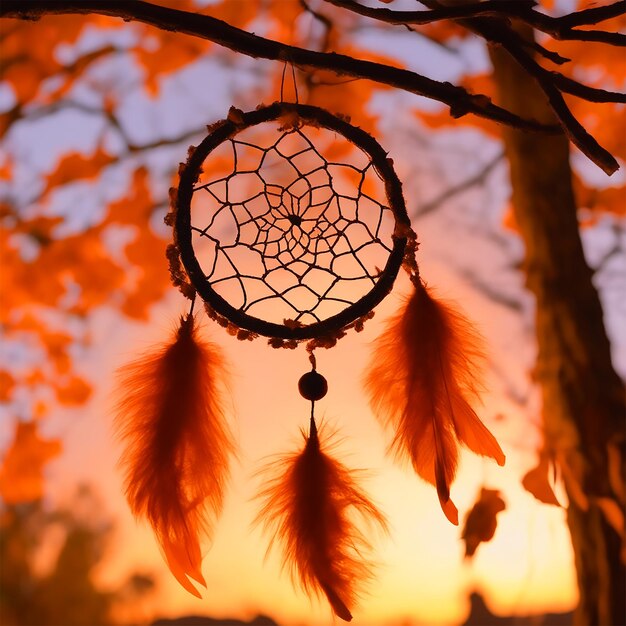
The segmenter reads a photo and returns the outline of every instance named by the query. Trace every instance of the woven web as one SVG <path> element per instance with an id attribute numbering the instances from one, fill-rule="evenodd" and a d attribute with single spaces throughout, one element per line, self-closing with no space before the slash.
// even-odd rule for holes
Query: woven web
<path id="1" fill-rule="evenodd" d="M 307 325 L 322 321 L 338 313 L 361 298 L 372 289 L 391 252 L 395 219 L 386 202 L 383 185 L 368 155 L 334 132 L 312 127 L 280 130 L 274 122 L 251 127 L 223 143 L 206 158 L 199 181 L 195 186 L 191 206 L 191 219 L 194 252 L 211 287 L 235 308 L 253 317 L 276 323 Z"/>

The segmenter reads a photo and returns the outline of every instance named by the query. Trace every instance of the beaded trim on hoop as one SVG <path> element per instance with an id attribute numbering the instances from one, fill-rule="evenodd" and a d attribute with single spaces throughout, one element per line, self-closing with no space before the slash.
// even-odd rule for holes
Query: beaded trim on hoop
<path id="1" fill-rule="evenodd" d="M 293 342 L 311 339 L 335 338 L 352 325 L 360 326 L 373 309 L 390 291 L 408 250 L 413 257 L 415 237 L 410 228 L 400 182 L 383 148 L 366 132 L 318 107 L 281 102 L 246 113 L 231 108 L 228 118 L 209 127 L 209 135 L 190 153 L 187 163 L 180 167 L 180 182 L 174 202 L 174 240 L 190 282 L 214 315 L 252 333 Z"/>

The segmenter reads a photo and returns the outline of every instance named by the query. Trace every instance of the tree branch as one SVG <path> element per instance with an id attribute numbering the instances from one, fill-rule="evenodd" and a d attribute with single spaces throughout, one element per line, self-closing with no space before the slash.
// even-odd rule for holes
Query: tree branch
<path id="1" fill-rule="evenodd" d="M 476 173 L 456 184 L 446 189 L 433 199 L 420 205 L 410 216 L 414 218 L 420 218 L 439 208 L 444 202 L 452 198 L 477 185 L 484 183 L 489 175 L 504 158 L 504 152 L 499 152 L 490 160 Z"/>
<path id="2" fill-rule="evenodd" d="M 333 71 L 339 74 L 368 79 L 436 100 L 448 105 L 452 116 L 457 118 L 469 113 L 520 129 L 554 131 L 554 127 L 516 116 L 492 103 L 486 96 L 469 94 L 465 89 L 446 82 L 439 82 L 410 71 L 337 53 L 317 52 L 285 44 L 254 35 L 213 17 L 163 7 L 139 0 L 131 0 L 122 4 L 111 0 L 95 0 L 85 3 L 80 0 L 5 0 L 0 7 L 0 16 L 34 20 L 46 14 L 72 13 L 83 14 L 98 13 L 146 23 L 164 29 L 204 38 L 241 53 L 257 58 L 287 61 L 299 66 Z M 331 3 L 383 21 L 405 20 L 410 16 L 419 23 L 452 18 L 487 40 L 503 47 L 537 80 L 546 94 L 564 130 L 576 146 L 609 175 L 620 168 L 616 159 L 595 140 L 578 122 L 570 112 L 561 93 L 565 91 L 595 102 L 624 102 L 625 95 L 589 87 L 541 67 L 526 50 L 519 37 L 503 17 L 513 16 L 535 27 L 557 31 L 562 38 L 570 26 L 594 23 L 626 12 L 621 2 L 612 5 L 555 18 L 534 11 L 535 0 L 487 0 L 481 3 L 452 7 L 443 7 L 435 0 L 424 1 L 431 10 L 406 12 L 364 7 L 353 0 L 327 0 Z M 555 62 L 565 62 L 563 58 L 540 47 L 537 51 Z M 498 15 L 499 20 L 484 15 Z"/>
<path id="3" fill-rule="evenodd" d="M 626 11 L 623 0 L 618 0 L 610 5 L 599 7 L 594 7 L 582 10 L 559 18 L 566 28 L 571 28 L 576 26 L 596 24 L 606 20 L 624 15 Z"/>
<path id="4" fill-rule="evenodd" d="M 626 35 L 619 33 L 590 30 L 573 30 L 574 26 L 593 24 L 626 13 L 626 7 L 621 0 L 612 5 L 580 11 L 558 17 L 551 16 L 537 11 L 533 8 L 538 3 L 533 0 L 492 0 L 455 6 L 438 6 L 428 10 L 406 11 L 396 11 L 382 7 L 378 8 L 364 6 L 353 0 L 325 0 L 330 4 L 350 10 L 363 16 L 397 25 L 424 25 L 445 19 L 458 20 L 480 17 L 500 18 L 504 19 L 511 18 L 522 21 L 540 31 L 562 40 L 573 39 L 601 42 L 611 45 L 626 46 Z"/>
<path id="5" fill-rule="evenodd" d="M 453 117 L 460 117 L 469 113 L 523 130 L 557 132 L 557 127 L 543 124 L 517 116 L 493 104 L 487 96 L 471 94 L 461 87 L 431 79 L 410 71 L 374 62 L 357 59 L 342 54 L 318 52 L 284 44 L 258 36 L 232 26 L 216 18 L 163 7 L 139 0 L 131 0 L 121 3 L 114 0 L 91 0 L 87 3 L 81 0 L 4 0 L 0 5 L 0 16 L 36 20 L 47 14 L 101 14 L 144 23 L 163 29 L 206 39 L 240 53 L 256 58 L 285 61 L 304 67 L 334 71 L 339 74 L 370 80 L 439 101 L 449 106 Z"/>
<path id="6" fill-rule="evenodd" d="M 371 18 L 394 24 L 403 24 L 400 18 L 412 20 L 412 23 L 428 23 L 434 14 L 437 19 L 455 14 L 454 20 L 490 43 L 503 47 L 538 82 L 548 99 L 565 132 L 573 143 L 609 176 L 619 168 L 617 160 L 592 137 L 570 112 L 561 92 L 569 93 L 593 102 L 626 102 L 626 95 L 587 86 L 556 72 L 551 72 L 542 67 L 527 50 L 528 45 L 504 17 L 512 16 L 532 27 L 547 28 L 546 24 L 553 30 L 558 30 L 563 36 L 562 28 L 558 26 L 563 18 L 571 19 L 571 15 L 555 18 L 537 12 L 532 9 L 532 2 L 515 3 L 486 1 L 478 4 L 468 4 L 451 7 L 442 6 L 439 0 L 421 0 L 430 11 L 392 11 L 388 9 L 364 7 L 353 0 L 326 0 L 330 3 Z M 565 59 L 534 43 L 533 49 L 554 62 L 562 63 Z M 595 11 L 584 15 L 582 23 L 586 20 L 599 20 L 608 13 Z M 608 14 L 612 16 L 617 11 L 626 12 L 626 3 L 619 7 L 611 5 Z M 470 17 L 458 17 L 463 14 L 462 8 Z"/>

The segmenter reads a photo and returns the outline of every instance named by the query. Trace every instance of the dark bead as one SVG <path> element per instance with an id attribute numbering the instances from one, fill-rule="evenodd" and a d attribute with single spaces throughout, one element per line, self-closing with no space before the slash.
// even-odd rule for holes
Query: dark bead
<path id="1" fill-rule="evenodd" d="M 301 395 L 306 399 L 312 401 L 316 401 L 322 398 L 327 394 L 328 386 L 326 379 L 316 371 L 310 371 L 301 377 L 298 383 L 298 388 Z"/>

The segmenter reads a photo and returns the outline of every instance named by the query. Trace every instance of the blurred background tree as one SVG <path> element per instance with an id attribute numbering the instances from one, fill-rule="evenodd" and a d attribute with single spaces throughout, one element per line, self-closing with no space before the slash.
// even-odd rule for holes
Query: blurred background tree
<path id="1" fill-rule="evenodd" d="M 88 487 L 82 486 L 64 509 L 47 510 L 40 500 L 24 501 L 3 506 L 0 522 L 0 617 L 5 626 L 105 625 L 115 623 L 127 604 L 136 606 L 141 598 L 152 591 L 154 583 L 151 577 L 140 573 L 133 574 L 121 588 L 103 589 L 93 581 L 93 575 L 104 554 L 111 529 L 109 520 L 105 517 L 98 499 Z"/>
<path id="2" fill-rule="evenodd" d="M 625 110 L 619 89 L 626 79 L 623 47 L 624 5 L 620 2 L 596 3 L 544 0 L 536 11 L 533 2 L 422 2 L 424 11 L 399 1 L 389 8 L 377 2 L 282 0 L 145 2 L 9 1 L 2 2 L 2 127 L 5 149 L 0 165 L 3 351 L 0 392 L 9 416 L 4 425 L 3 513 L 11 545 L 34 544 L 49 521 L 38 503 L 43 493 L 41 474 L 13 471 L 10 441 L 32 441 L 54 411 L 85 405 L 95 382 L 83 373 L 98 316 L 105 307 L 132 321 L 145 322 L 170 287 L 162 258 L 169 233 L 161 226 L 177 164 L 187 145 L 203 136 L 203 123 L 225 115 L 211 103 L 229 101 L 245 109 L 278 98 L 285 60 L 296 68 L 300 100 L 351 116 L 354 123 L 385 138 L 405 180 L 410 213 L 418 221 L 465 196 L 478 208 L 464 212 L 465 225 L 502 252 L 497 270 L 464 258 L 458 273 L 505 310 L 534 325 L 538 354 L 532 378 L 541 391 L 543 442 L 532 479 L 524 484 L 543 501 L 554 501 L 552 471 L 564 482 L 579 584 L 578 624 L 624 624 L 624 387 L 614 368 L 602 311 L 616 346 L 624 345 L 615 323 L 623 311 L 625 184 L 607 179 L 624 159 Z M 70 561 L 83 572 L 84 619 L 104 619 L 113 598 L 89 586 L 87 573 L 96 560 L 103 533 L 66 517 L 67 538 L 56 565 L 62 575 Z M 532 393 L 517 386 L 506 372 L 499 372 L 513 399 L 533 417 Z M 59 579 L 56 572 L 34 585 L 42 603 Z M 520 273 L 535 298 L 534 319 L 523 294 L 506 286 L 520 283 Z M 208 83 L 193 91 L 188 77 L 204 62 Z M 511 202 L 497 189 L 506 176 L 503 154 L 509 163 Z M 476 160 L 476 128 L 492 140 Z M 32 580 L 26 561 L 7 560 Z M 418 63 L 424 49 L 437 61 Z M 57 452 L 51 442 L 40 461 Z M 493 67 L 486 64 L 485 40 Z M 434 79 L 416 73 L 428 69 Z"/>

